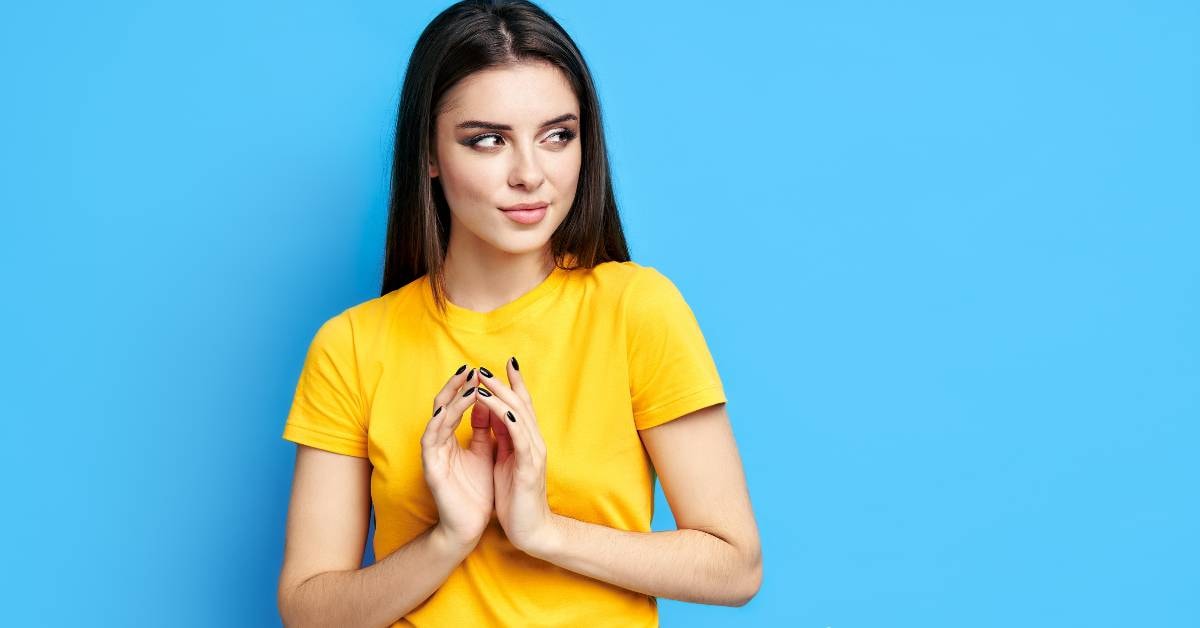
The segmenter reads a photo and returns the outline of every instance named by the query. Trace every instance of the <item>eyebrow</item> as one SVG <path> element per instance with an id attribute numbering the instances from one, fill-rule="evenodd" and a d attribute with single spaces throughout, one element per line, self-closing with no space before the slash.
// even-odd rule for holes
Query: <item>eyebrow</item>
<path id="1" fill-rule="evenodd" d="M 477 120 L 469 120 L 458 124 L 454 128 L 459 129 L 478 128 L 483 129 L 504 130 L 511 131 L 512 127 L 509 125 L 492 122 Z M 538 128 L 541 128 L 569 120 L 578 120 L 577 116 L 571 113 L 567 113 L 543 122 Z"/>

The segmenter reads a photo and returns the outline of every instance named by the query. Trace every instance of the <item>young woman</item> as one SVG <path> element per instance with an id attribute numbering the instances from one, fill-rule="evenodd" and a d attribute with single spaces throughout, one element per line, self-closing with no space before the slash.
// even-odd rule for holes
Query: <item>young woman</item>
<path id="1" fill-rule="evenodd" d="M 466 1 L 453 5 L 430 22 L 416 44 L 403 85 L 396 133 L 386 255 L 381 296 L 346 309 L 320 326 L 308 351 L 282 437 L 298 444 L 278 602 L 285 625 L 542 626 L 655 626 L 658 597 L 709 604 L 744 605 L 759 589 L 763 571 L 759 539 L 718 373 L 693 313 L 673 283 L 656 269 L 631 262 L 612 191 L 599 105 L 588 69 L 573 41 L 550 16 L 529 2 Z M 651 533 L 654 477 L 660 478 L 679 529 Z M 372 505 L 376 516 L 373 565 L 361 567 Z"/>

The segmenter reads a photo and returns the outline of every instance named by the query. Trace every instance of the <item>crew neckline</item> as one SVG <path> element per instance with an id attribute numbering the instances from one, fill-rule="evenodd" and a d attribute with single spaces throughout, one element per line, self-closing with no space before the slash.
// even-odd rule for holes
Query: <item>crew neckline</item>
<path id="1" fill-rule="evenodd" d="M 444 318 L 442 318 L 433 297 L 431 282 L 428 274 L 423 276 L 421 285 L 423 298 L 431 315 L 437 320 L 442 320 L 454 327 L 472 331 L 494 331 L 515 322 L 533 306 L 556 291 L 564 282 L 570 271 L 556 265 L 546 277 L 538 284 L 513 300 L 487 312 L 478 312 L 458 305 L 446 299 L 445 303 L 446 309 Z"/>

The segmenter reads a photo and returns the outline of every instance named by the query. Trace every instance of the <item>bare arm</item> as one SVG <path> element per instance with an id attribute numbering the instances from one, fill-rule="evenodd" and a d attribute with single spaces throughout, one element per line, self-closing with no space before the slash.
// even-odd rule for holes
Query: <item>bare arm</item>
<path id="1" fill-rule="evenodd" d="M 285 626 L 389 626 L 428 598 L 471 551 L 478 539 L 468 543 L 455 539 L 435 525 L 373 565 L 360 569 L 367 534 L 370 505 L 370 462 L 365 459 L 298 445 L 278 596 L 279 612 Z"/>
<path id="2" fill-rule="evenodd" d="M 641 431 L 642 439 L 657 471 L 679 530 L 650 532 L 627 531 L 554 514 L 555 531 L 539 547 L 527 549 L 530 554 L 576 572 L 643 594 L 696 603 L 743 606 L 759 591 L 762 579 L 762 551 L 740 460 L 724 404 L 707 407 L 664 424 Z"/>
<path id="3" fill-rule="evenodd" d="M 725 541 L 709 533 L 693 529 L 647 532 L 628 531 L 555 514 L 560 539 L 557 551 L 550 549 L 535 555 L 569 570 L 648 595 L 696 603 L 742 607 L 752 597 L 757 586 L 752 584 L 747 559 Z"/>

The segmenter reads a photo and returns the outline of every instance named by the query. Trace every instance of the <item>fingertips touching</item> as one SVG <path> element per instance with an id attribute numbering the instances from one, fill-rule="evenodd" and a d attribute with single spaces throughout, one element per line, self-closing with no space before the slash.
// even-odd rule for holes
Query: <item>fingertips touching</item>
<path id="1" fill-rule="evenodd" d="M 476 387 L 470 386 L 466 391 L 455 394 L 452 400 L 446 404 L 446 409 L 442 412 L 448 416 L 443 418 L 439 430 L 439 438 L 445 439 L 455 431 L 468 407 L 474 402 Z"/>
<path id="2" fill-rule="evenodd" d="M 463 374 L 467 367 L 467 364 L 463 363 L 445 383 L 440 391 L 435 395 L 434 404 L 434 411 L 437 407 L 447 405 L 452 400 L 452 396 L 456 390 L 460 392 L 465 378 Z"/>
<path id="3" fill-rule="evenodd" d="M 507 431 L 510 435 L 515 444 L 515 448 L 519 451 L 523 451 L 527 444 L 527 437 L 524 431 L 526 428 L 522 425 L 518 426 L 513 424 L 518 422 L 519 418 L 509 406 L 501 401 L 496 397 L 484 397 L 479 399 L 480 402 L 488 405 L 493 415 L 502 419 L 501 423 L 505 425 Z"/>
<path id="4" fill-rule="evenodd" d="M 474 369 L 467 373 L 467 364 L 463 363 L 447 381 L 442 390 L 452 389 L 460 387 L 464 381 L 470 377 Z M 464 371 L 467 374 L 464 376 Z"/>

